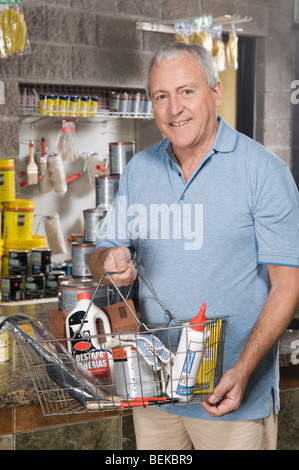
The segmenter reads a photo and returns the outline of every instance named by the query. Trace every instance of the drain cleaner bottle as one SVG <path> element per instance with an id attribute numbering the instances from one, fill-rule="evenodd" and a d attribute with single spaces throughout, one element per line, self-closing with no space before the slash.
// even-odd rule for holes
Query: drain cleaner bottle
<path id="1" fill-rule="evenodd" d="M 78 302 L 74 308 L 67 316 L 65 325 L 68 351 L 72 354 L 77 362 L 82 364 L 93 376 L 97 380 L 104 385 L 115 385 L 113 356 L 111 352 L 101 349 L 97 335 L 96 321 L 99 319 L 102 320 L 104 333 L 111 333 L 110 324 L 107 315 L 98 307 L 93 302 L 80 332 L 77 336 L 75 332 L 79 329 L 82 320 L 91 301 L 91 296 L 89 292 L 82 292 L 78 294 Z"/>
<path id="2" fill-rule="evenodd" d="M 204 353 L 209 336 L 209 331 L 205 328 L 206 316 L 205 318 L 206 303 L 204 303 L 201 308 L 198 315 L 192 319 L 188 326 L 182 327 L 182 331 L 173 366 L 171 372 L 167 388 L 167 395 L 172 398 L 178 398 L 180 402 L 186 402 L 191 400 L 198 374 L 203 358 Z"/>

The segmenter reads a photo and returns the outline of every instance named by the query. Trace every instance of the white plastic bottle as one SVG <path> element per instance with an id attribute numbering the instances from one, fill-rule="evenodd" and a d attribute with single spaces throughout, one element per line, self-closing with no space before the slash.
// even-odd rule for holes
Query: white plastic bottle
<path id="1" fill-rule="evenodd" d="M 90 371 L 94 378 L 104 385 L 113 385 L 111 392 L 115 384 L 115 378 L 113 357 L 111 352 L 102 349 L 98 341 L 98 337 L 91 337 L 98 335 L 97 331 L 96 322 L 99 318 L 103 323 L 104 333 L 111 333 L 109 320 L 104 311 L 92 303 L 80 332 L 76 337 L 76 333 L 80 327 L 83 318 L 91 301 L 91 297 L 89 292 L 83 292 L 78 294 L 78 301 L 76 305 L 66 318 L 65 326 L 67 339 L 76 338 L 71 341 L 69 339 L 67 342 L 68 351 L 75 357 L 76 362 L 81 363 L 84 367 Z"/>
<path id="2" fill-rule="evenodd" d="M 167 388 L 167 395 L 172 398 L 178 398 L 180 402 L 186 402 L 191 400 L 201 364 L 203 359 L 203 356 L 209 336 L 209 331 L 204 326 L 206 319 L 205 315 L 206 303 L 204 303 L 201 308 L 197 317 L 194 317 L 187 327 L 182 327 L 182 332 L 171 373 Z"/>

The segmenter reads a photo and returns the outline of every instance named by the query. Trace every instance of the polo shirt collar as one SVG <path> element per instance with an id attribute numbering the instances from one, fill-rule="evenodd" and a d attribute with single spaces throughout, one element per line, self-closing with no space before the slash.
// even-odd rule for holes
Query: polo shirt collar
<path id="1" fill-rule="evenodd" d="M 213 144 L 213 149 L 218 152 L 227 153 L 235 150 L 237 145 L 238 137 L 238 132 L 229 125 L 226 122 L 222 116 L 216 116 L 219 122 L 219 126 L 218 131 Z"/>

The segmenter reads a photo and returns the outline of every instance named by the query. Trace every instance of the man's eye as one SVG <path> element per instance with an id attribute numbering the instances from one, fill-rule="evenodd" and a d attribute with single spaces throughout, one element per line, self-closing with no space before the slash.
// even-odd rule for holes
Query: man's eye
<path id="1" fill-rule="evenodd" d="M 184 90 L 183 89 L 183 94 L 186 95 L 190 95 L 194 92 L 192 90 L 188 89 Z"/>
<path id="2" fill-rule="evenodd" d="M 160 102 L 166 99 L 166 95 L 164 94 L 160 94 L 162 95 L 158 95 L 155 97 L 155 101 Z"/>

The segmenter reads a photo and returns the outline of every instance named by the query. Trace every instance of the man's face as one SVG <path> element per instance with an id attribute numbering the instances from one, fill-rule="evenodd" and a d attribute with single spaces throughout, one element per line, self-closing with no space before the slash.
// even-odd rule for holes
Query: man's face
<path id="1" fill-rule="evenodd" d="M 216 117 L 216 109 L 222 102 L 222 88 L 219 82 L 213 90 L 208 86 L 204 71 L 192 55 L 187 53 L 178 58 L 170 61 L 165 60 L 153 67 L 149 77 L 149 83 L 154 114 L 158 126 L 161 131 L 172 143 L 174 152 L 179 154 L 187 150 L 204 147 L 215 135 Z"/>

